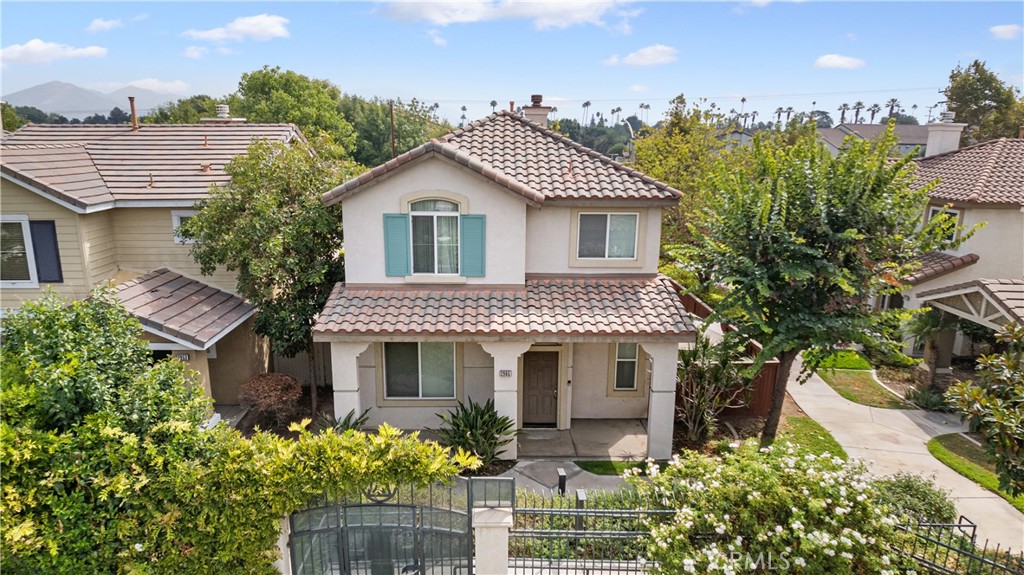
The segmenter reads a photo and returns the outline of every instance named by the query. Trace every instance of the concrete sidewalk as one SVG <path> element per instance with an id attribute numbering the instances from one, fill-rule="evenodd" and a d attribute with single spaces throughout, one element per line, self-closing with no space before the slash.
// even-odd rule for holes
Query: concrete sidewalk
<path id="1" fill-rule="evenodd" d="M 939 486 L 950 491 L 960 513 L 978 524 L 977 532 L 980 540 L 1019 550 L 1024 549 L 1024 516 L 1005 500 L 957 473 L 933 457 L 927 450 L 926 443 L 932 437 L 966 430 L 958 416 L 918 410 L 898 410 L 867 407 L 847 400 L 837 393 L 816 374 L 801 386 L 796 381 L 800 365 L 796 364 L 787 388 L 789 393 L 803 411 L 829 431 L 850 456 L 864 460 L 873 474 L 884 475 L 905 471 L 933 478 Z"/>

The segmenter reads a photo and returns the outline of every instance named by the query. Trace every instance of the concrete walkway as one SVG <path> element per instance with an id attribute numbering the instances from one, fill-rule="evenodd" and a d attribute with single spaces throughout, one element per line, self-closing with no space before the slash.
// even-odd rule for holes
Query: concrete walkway
<path id="1" fill-rule="evenodd" d="M 960 423 L 959 416 L 918 410 L 899 410 L 867 407 L 847 400 L 837 393 L 816 374 L 802 385 L 795 381 L 799 367 L 798 363 L 786 389 L 803 411 L 829 431 L 850 456 L 864 460 L 873 474 L 884 475 L 905 471 L 933 478 L 939 486 L 951 492 L 959 513 L 978 524 L 977 533 L 981 542 L 988 538 L 990 544 L 1024 550 L 1024 516 L 1005 500 L 957 473 L 933 457 L 926 448 L 926 442 L 934 436 L 963 431 L 967 428 Z"/>
<path id="2" fill-rule="evenodd" d="M 506 477 L 515 477 L 516 487 L 543 493 L 557 491 L 558 483 L 558 468 L 564 469 L 567 477 L 567 488 L 566 493 L 570 495 L 574 494 L 576 489 L 599 490 L 611 491 L 620 489 L 626 485 L 624 480 L 620 476 L 598 475 L 585 471 L 571 461 L 543 460 L 528 460 L 520 459 L 514 467 L 500 475 Z"/>

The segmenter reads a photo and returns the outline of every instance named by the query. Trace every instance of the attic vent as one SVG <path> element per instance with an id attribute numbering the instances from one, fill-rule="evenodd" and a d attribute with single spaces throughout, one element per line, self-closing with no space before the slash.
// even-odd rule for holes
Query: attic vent
<path id="1" fill-rule="evenodd" d="M 230 112 L 228 104 L 220 104 L 216 106 L 216 117 L 220 119 L 226 119 L 230 118 Z"/>
<path id="2" fill-rule="evenodd" d="M 210 163 L 202 163 L 201 166 L 200 171 L 206 173 L 211 172 L 212 168 Z"/>

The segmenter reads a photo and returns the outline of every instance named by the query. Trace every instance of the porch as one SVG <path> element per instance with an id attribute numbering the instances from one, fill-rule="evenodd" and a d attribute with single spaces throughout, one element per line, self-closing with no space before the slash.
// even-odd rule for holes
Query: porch
<path id="1" fill-rule="evenodd" d="M 573 418 L 569 429 L 559 430 L 552 428 L 523 428 L 518 438 L 518 458 L 523 459 L 593 459 L 630 461 L 647 459 L 648 450 L 647 422 L 642 419 L 577 419 Z"/>

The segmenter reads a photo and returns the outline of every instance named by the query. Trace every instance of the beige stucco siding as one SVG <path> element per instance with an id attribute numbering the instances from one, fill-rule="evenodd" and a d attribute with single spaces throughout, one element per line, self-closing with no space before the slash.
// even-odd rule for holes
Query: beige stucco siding
<path id="1" fill-rule="evenodd" d="M 269 356 L 269 343 L 267 339 L 257 336 L 252 330 L 253 319 L 250 319 L 240 325 L 216 343 L 216 357 L 209 360 L 211 394 L 217 404 L 237 405 L 240 386 L 253 376 L 267 371 Z"/>
<path id="2" fill-rule="evenodd" d="M 0 292 L 0 306 L 6 308 L 19 306 L 23 301 L 37 299 L 42 296 L 47 288 L 51 288 L 64 297 L 78 299 L 87 295 L 90 287 L 86 275 L 79 238 L 79 216 L 72 211 L 6 180 L 0 180 L 0 204 L 4 215 L 25 215 L 31 220 L 51 220 L 55 222 L 59 255 L 63 279 L 63 283 L 40 283 L 38 288 L 29 289 L 3 288 Z"/>
<path id="3" fill-rule="evenodd" d="M 570 207 L 556 206 L 545 206 L 541 208 L 529 208 L 527 214 L 526 274 L 652 274 L 657 272 L 660 241 L 660 208 L 614 208 L 640 214 L 640 229 L 637 247 L 638 264 L 623 260 L 620 267 L 591 267 L 571 263 L 574 240 L 572 236 L 573 220 L 578 211 Z M 589 212 L 601 212 L 605 209 L 597 205 L 578 209 Z"/>
<path id="4" fill-rule="evenodd" d="M 380 344 L 374 343 L 358 357 L 360 394 L 360 402 L 364 407 L 370 407 L 368 426 L 374 428 L 385 422 L 402 429 L 422 429 L 439 427 L 442 423 L 436 414 L 448 412 L 453 407 L 380 407 L 377 396 L 378 372 L 375 362 L 377 357 L 376 349 Z M 481 404 L 493 398 L 493 359 L 478 343 L 461 344 L 462 365 L 457 367 L 457 373 L 461 373 L 463 394 L 456 399 L 466 402 L 470 399 Z"/>
<path id="5" fill-rule="evenodd" d="M 96 285 L 106 281 L 113 277 L 118 270 L 117 261 L 116 240 L 109 210 L 95 213 L 79 215 L 80 242 L 87 275 L 87 280 L 90 285 Z"/>
<path id="6" fill-rule="evenodd" d="M 641 381 L 640 392 L 633 397 L 609 397 L 610 359 L 609 355 L 612 345 L 604 343 L 578 343 L 573 345 L 573 363 L 571 416 L 575 419 L 632 418 L 646 418 L 648 413 L 648 397 L 646 391 L 646 382 Z M 641 373 L 647 371 L 641 368 Z"/>
<path id="7" fill-rule="evenodd" d="M 357 193 L 343 202 L 346 261 L 346 283 L 351 284 L 407 283 L 404 277 L 390 277 L 385 274 L 384 237 L 382 229 L 383 213 L 405 213 L 410 196 L 459 199 L 445 194 L 455 194 L 463 198 L 463 213 L 486 215 L 486 277 L 466 278 L 467 284 L 499 284 L 508 285 L 524 283 L 525 256 L 523 248 L 526 242 L 526 205 L 523 199 L 514 196 L 506 189 L 445 160 L 429 158 Z"/>
<path id="8" fill-rule="evenodd" d="M 147 273 L 155 269 L 165 267 L 198 280 L 234 294 L 236 286 L 234 274 L 220 270 L 211 276 L 203 276 L 198 265 L 189 254 L 190 245 L 174 243 L 171 208 L 121 208 L 111 211 L 111 223 L 116 234 L 117 261 L 121 270 L 137 273 Z"/>

